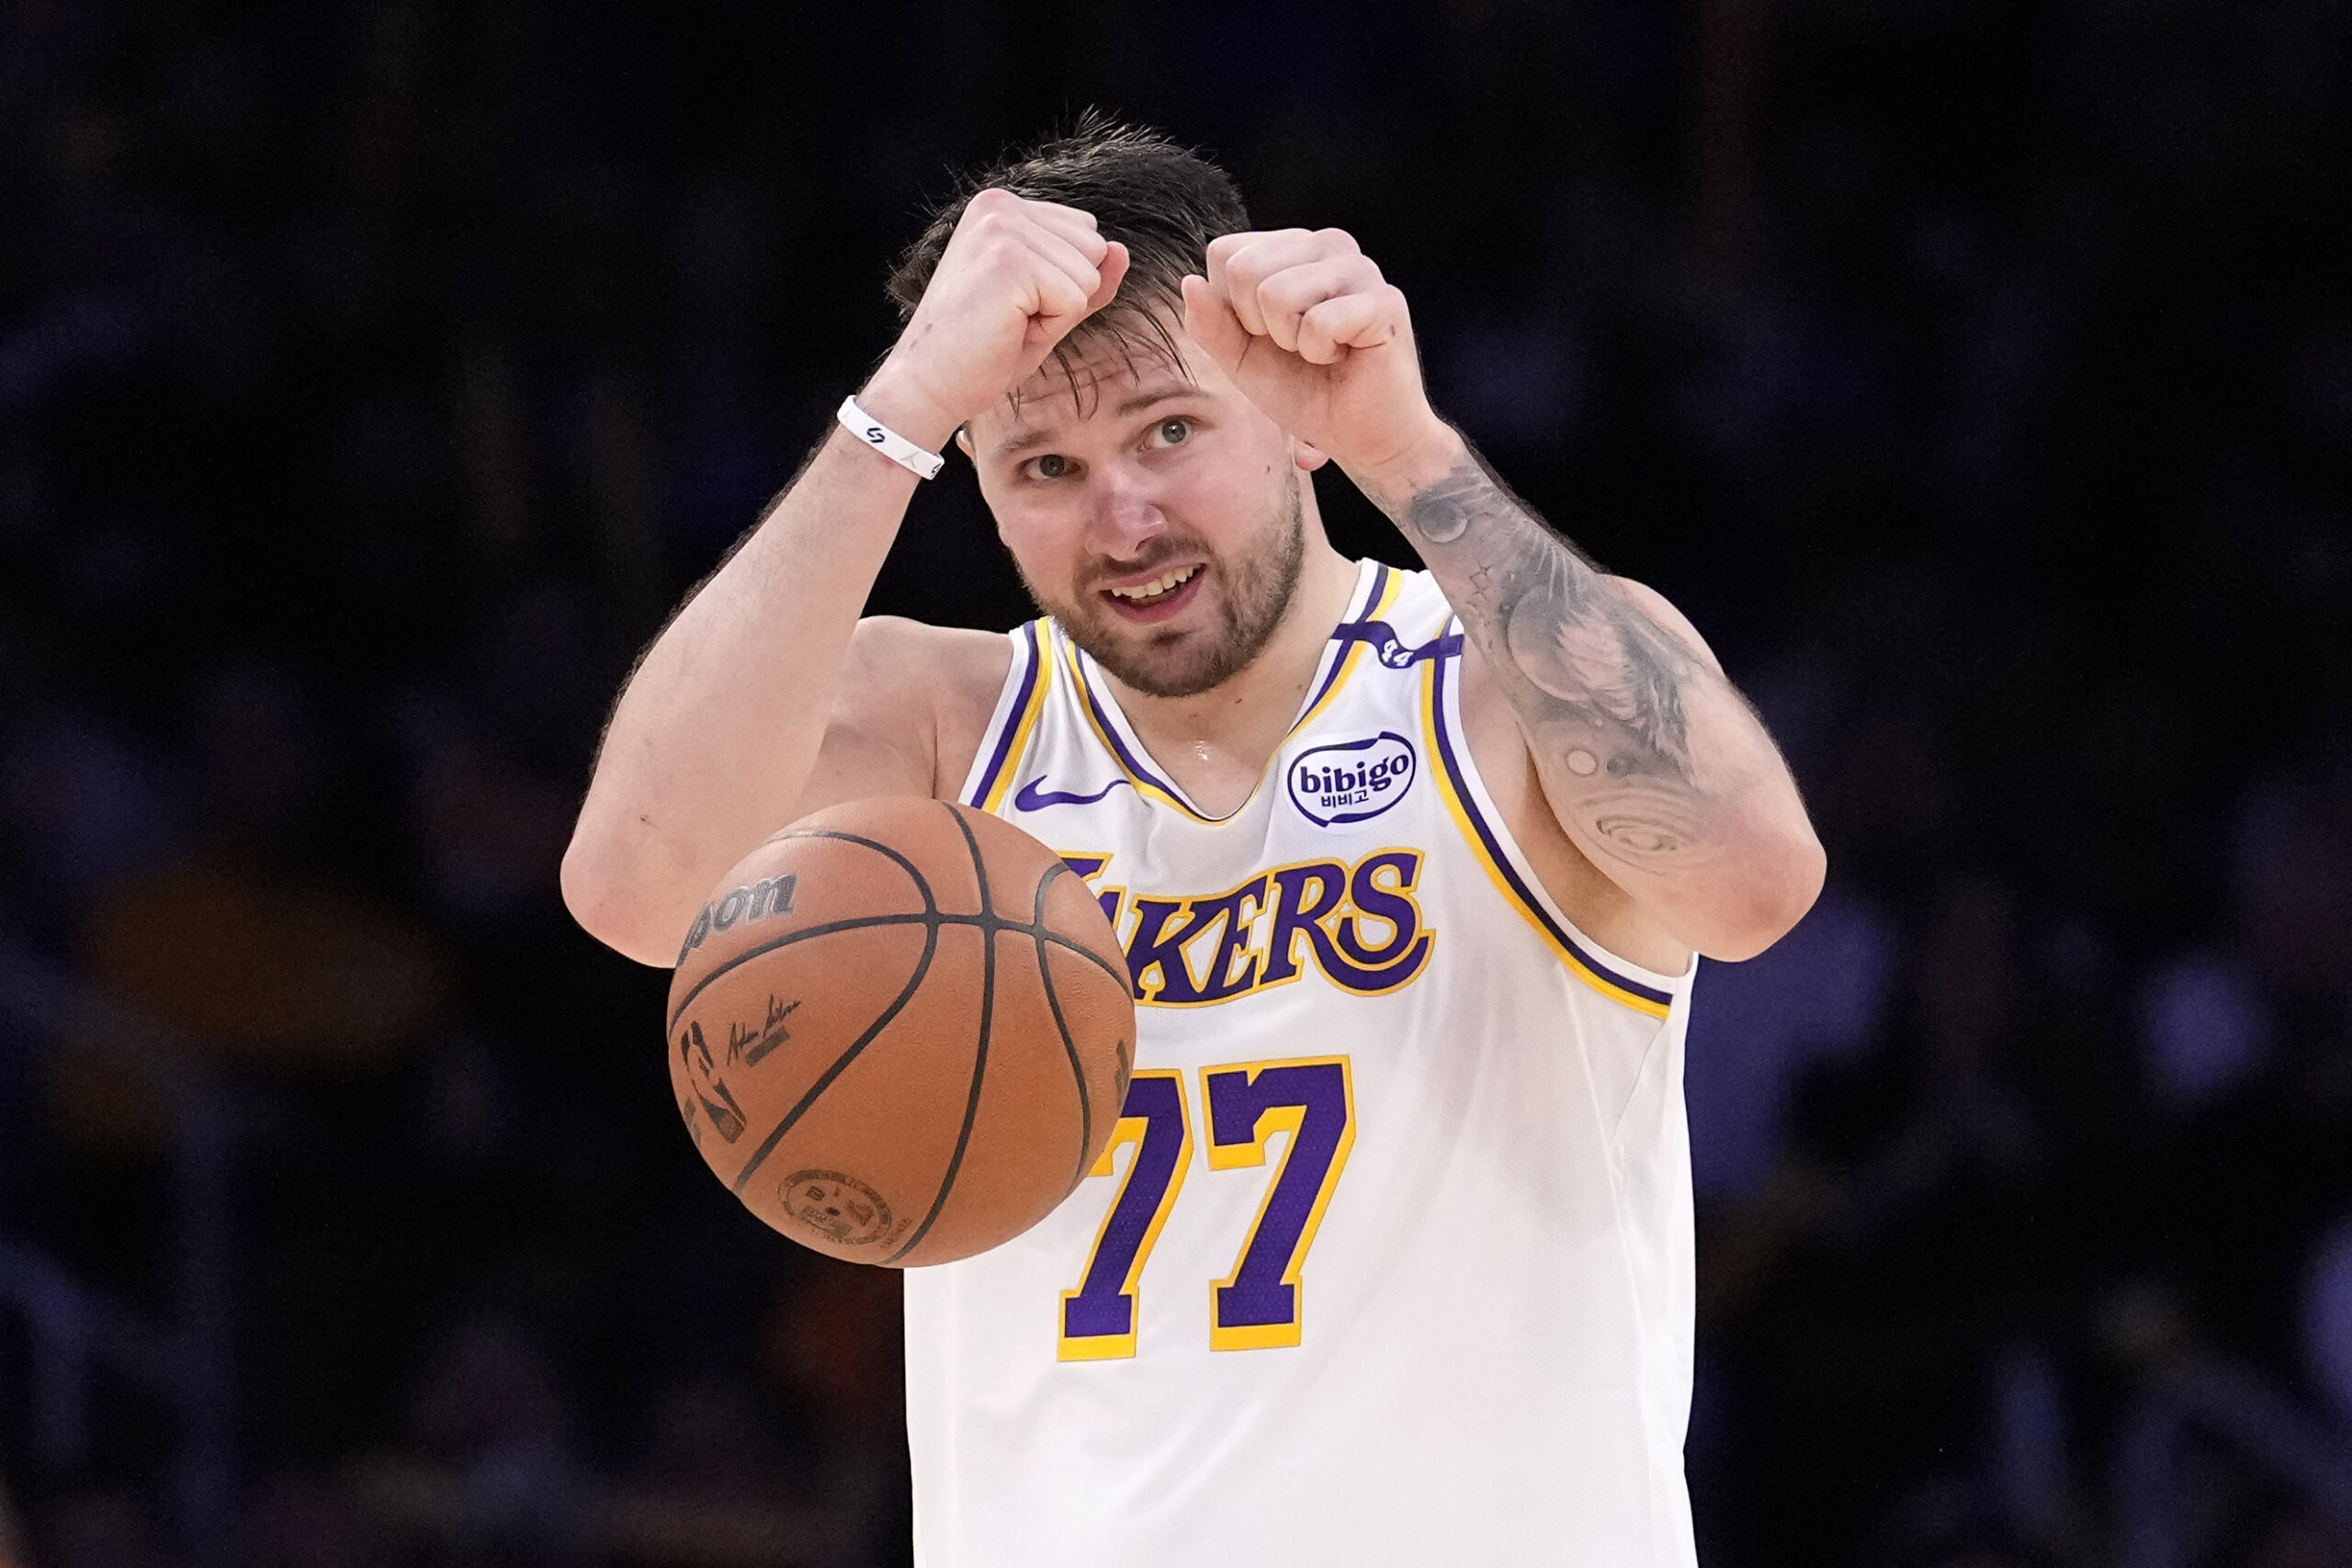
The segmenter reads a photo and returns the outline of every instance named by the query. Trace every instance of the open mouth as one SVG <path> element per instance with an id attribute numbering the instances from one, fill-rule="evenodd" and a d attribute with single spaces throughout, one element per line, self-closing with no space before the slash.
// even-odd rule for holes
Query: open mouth
<path id="1" fill-rule="evenodd" d="M 1166 570 L 1157 577 L 1136 583 L 1114 586 L 1102 591 L 1102 596 L 1129 619 L 1156 620 L 1171 614 L 1193 596 L 1203 571 L 1203 564 L 1198 562 Z"/>

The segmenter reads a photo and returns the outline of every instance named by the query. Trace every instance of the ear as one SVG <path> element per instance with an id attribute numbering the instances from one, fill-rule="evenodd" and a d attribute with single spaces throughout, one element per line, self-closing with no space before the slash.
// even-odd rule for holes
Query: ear
<path id="1" fill-rule="evenodd" d="M 1313 445 L 1293 437 L 1292 442 L 1294 460 L 1298 469 L 1304 472 L 1312 473 L 1329 462 L 1328 455 Z"/>
<path id="2" fill-rule="evenodd" d="M 954 442 L 968 460 L 973 458 L 974 450 L 967 425 L 958 425 L 954 434 Z"/>

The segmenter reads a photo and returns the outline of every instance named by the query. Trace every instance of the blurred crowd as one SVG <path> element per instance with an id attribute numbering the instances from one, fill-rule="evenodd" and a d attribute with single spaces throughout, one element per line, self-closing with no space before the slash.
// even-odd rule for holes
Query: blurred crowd
<path id="1" fill-rule="evenodd" d="M 635 650 L 779 485 L 894 331 L 880 280 L 949 175 L 1098 103 L 1207 147 L 1238 176 L 1259 223 L 1348 226 L 1411 299 L 1435 397 L 1523 492 L 1600 561 L 1664 589 L 1701 625 L 1791 756 L 1832 855 L 1822 904 L 1765 958 L 1702 970 L 1689 1065 L 1702 1292 L 1690 1473 L 1709 1568 L 2339 1568 L 2352 1562 L 2352 13 L 2326 0 L 1556 0 L 560 6 L 547 0 L 5 0 L 0 8 L 0 1562 L 51 1568 L 892 1563 L 906 1556 L 895 1279 L 799 1253 L 732 1203 L 675 1129 L 655 1030 L 664 977 L 600 951 L 567 921 L 554 875 L 605 707 Z M 1029 610 L 959 464 L 919 499 L 873 607 L 1000 627 Z M 181 1384 L 39 1325 L 81 1321 L 18 1265 L 38 1256 L 85 1299 L 163 1333 L 204 1300 L 225 1369 L 220 1473 L 186 1471 Z M 1408 559 L 1373 512 L 1329 475 L 1320 494 L 1343 548 Z"/>

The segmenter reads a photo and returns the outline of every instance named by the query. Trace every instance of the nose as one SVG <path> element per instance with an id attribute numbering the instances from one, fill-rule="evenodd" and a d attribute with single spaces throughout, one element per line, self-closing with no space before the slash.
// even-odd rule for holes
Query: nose
<path id="1" fill-rule="evenodd" d="M 1088 544 L 1095 551 L 1116 560 L 1138 557 L 1153 538 L 1170 526 L 1147 485 L 1139 481 L 1139 477 L 1117 465 L 1106 465 L 1089 478 L 1091 510 Z"/>

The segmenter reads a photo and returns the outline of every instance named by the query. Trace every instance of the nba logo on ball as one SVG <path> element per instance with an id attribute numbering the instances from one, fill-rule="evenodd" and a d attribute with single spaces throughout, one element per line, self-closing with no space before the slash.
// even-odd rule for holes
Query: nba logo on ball
<path id="1" fill-rule="evenodd" d="M 1293 759 L 1285 776 L 1292 800 L 1306 818 L 1325 827 L 1356 823 L 1382 814 L 1405 795 L 1418 771 L 1417 754 L 1411 744 L 1397 734 L 1385 731 L 1371 739 L 1314 748 Z"/>

